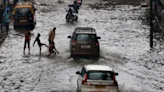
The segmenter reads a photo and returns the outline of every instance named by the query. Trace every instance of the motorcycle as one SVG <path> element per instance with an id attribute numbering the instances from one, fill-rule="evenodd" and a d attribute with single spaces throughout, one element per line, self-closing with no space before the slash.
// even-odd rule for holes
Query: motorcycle
<path id="1" fill-rule="evenodd" d="M 78 16 L 77 13 L 71 13 L 68 11 L 66 12 L 68 12 L 66 16 L 66 22 L 73 24 L 73 22 L 78 20 Z"/>
<path id="2" fill-rule="evenodd" d="M 72 15 L 68 15 L 70 14 L 66 15 L 66 22 L 70 23 L 69 22 L 72 24 L 73 24 L 74 20 L 74 16 Z"/>

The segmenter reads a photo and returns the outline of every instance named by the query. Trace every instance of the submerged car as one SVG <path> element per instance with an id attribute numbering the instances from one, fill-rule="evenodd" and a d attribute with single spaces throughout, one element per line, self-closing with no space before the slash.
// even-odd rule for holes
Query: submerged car
<path id="1" fill-rule="evenodd" d="M 108 66 L 102 65 L 86 65 L 82 68 L 81 72 L 79 71 L 78 71 L 75 73 L 79 75 L 77 82 L 77 92 L 119 92 L 118 85 L 118 84 L 115 77 L 116 75 L 117 77 L 118 73 L 115 73 L 113 69 L 111 69 L 113 68 Z"/>
<path id="2" fill-rule="evenodd" d="M 100 37 L 97 37 L 95 29 L 88 27 L 79 27 L 75 28 L 75 29 L 72 36 L 68 36 L 68 38 L 71 38 L 70 44 L 71 56 L 73 57 L 78 55 L 93 56 L 99 57 L 99 43 L 98 39 L 100 39 Z"/>
<path id="3" fill-rule="evenodd" d="M 21 2 L 17 4 L 14 9 L 13 12 L 14 27 L 14 29 L 18 28 L 19 27 L 26 27 L 32 29 L 34 29 L 35 25 L 36 25 L 35 12 L 36 9 L 34 7 L 32 3 L 26 2 Z"/>

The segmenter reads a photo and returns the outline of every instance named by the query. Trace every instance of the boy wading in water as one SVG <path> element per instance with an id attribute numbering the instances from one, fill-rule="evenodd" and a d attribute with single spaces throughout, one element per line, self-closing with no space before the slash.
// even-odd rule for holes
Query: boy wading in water
<path id="1" fill-rule="evenodd" d="M 40 49 L 40 56 L 41 54 L 41 48 L 43 45 L 49 48 L 47 45 L 40 42 L 40 36 L 42 35 L 38 34 L 33 44 L 34 47 L 35 42 L 37 42 Z"/>
<path id="2" fill-rule="evenodd" d="M 54 27 L 53 30 L 50 31 L 48 40 L 49 42 L 49 55 L 47 56 L 49 56 L 53 53 L 55 53 L 55 56 L 57 52 L 58 54 L 60 53 L 56 50 L 54 41 L 55 35 L 56 27 Z M 55 51 L 54 52 L 54 50 L 55 50 Z"/>
<path id="3" fill-rule="evenodd" d="M 30 43 L 31 35 L 30 31 L 26 30 L 24 34 L 25 36 L 24 49 L 23 53 L 25 54 L 26 44 L 28 44 L 29 55 L 30 53 Z"/>
<path id="4" fill-rule="evenodd" d="M 56 50 L 54 42 L 53 41 L 51 45 L 50 43 L 49 49 L 49 53 L 48 57 L 53 53 L 55 53 L 55 56 L 57 52 L 58 54 L 60 53 Z M 54 52 L 54 50 L 55 50 L 55 51 Z"/>

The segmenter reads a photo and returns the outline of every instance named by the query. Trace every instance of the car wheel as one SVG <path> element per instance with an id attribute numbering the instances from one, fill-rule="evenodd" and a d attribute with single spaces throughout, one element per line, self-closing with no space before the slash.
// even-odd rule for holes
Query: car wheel
<path id="1" fill-rule="evenodd" d="M 35 25 L 32 25 L 31 28 L 32 31 L 35 27 Z"/>
<path id="2" fill-rule="evenodd" d="M 98 49 L 96 57 L 99 58 L 100 56 L 100 50 L 98 46 L 98 48 L 97 51 Z"/>
<path id="3" fill-rule="evenodd" d="M 75 16 L 75 20 L 77 21 L 78 20 L 78 16 Z"/>
<path id="4" fill-rule="evenodd" d="M 97 58 L 101 57 L 100 56 L 100 52 L 98 52 Z"/>
<path id="5" fill-rule="evenodd" d="M 75 58 L 75 55 L 71 54 L 71 57 L 74 58 Z"/>
<path id="6" fill-rule="evenodd" d="M 74 20 L 72 18 L 71 20 L 71 24 L 73 24 Z"/>
<path id="7" fill-rule="evenodd" d="M 18 26 L 14 25 L 14 29 L 17 29 L 17 27 Z"/>

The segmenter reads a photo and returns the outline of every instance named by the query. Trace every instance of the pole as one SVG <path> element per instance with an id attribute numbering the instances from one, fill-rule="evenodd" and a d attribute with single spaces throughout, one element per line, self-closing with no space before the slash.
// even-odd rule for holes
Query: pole
<path id="1" fill-rule="evenodd" d="M 152 4 L 153 0 L 150 0 L 150 47 L 153 48 L 153 29 L 154 31 L 153 26 L 153 22 L 152 24 L 153 20 L 153 10 L 152 6 L 154 6 Z"/>

